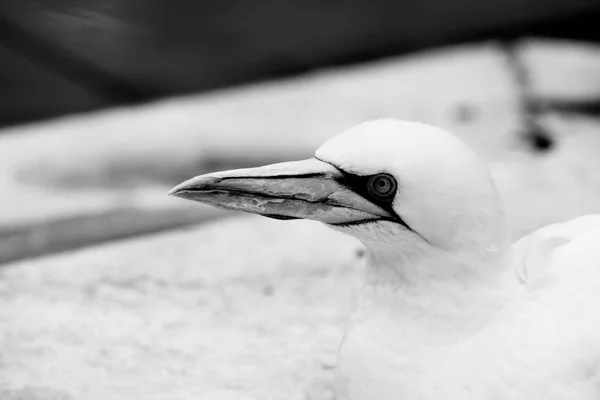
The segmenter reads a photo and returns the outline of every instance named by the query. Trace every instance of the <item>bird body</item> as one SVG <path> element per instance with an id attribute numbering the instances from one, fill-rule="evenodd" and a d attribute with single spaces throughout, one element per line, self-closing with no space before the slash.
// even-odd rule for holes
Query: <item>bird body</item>
<path id="1" fill-rule="evenodd" d="M 600 400 L 600 216 L 588 216 L 543 228 L 511 245 L 508 235 L 502 203 L 485 164 L 463 143 L 443 130 L 423 124 L 386 119 L 363 123 L 329 140 L 308 160 L 204 175 L 191 179 L 174 188 L 171 194 L 220 207 L 244 211 L 280 219 L 304 218 L 320 221 L 363 242 L 368 254 L 365 282 L 341 342 L 336 381 L 340 400 L 510 399 L 515 400 Z"/>
<path id="2" fill-rule="evenodd" d="M 519 400 L 600 399 L 600 216 L 589 216 L 540 230 L 506 249 L 506 274 L 501 285 L 470 294 L 469 304 L 462 304 L 451 299 L 467 298 L 456 293 L 475 289 L 465 287 L 462 281 L 431 284 L 416 292 L 404 287 L 367 284 L 360 294 L 358 308 L 350 317 L 340 352 L 338 375 L 341 399 L 359 400 L 374 399 L 388 400 L 407 399 L 510 399 Z M 540 260 L 546 269 L 528 283 L 519 277 L 515 269 L 538 268 Z M 494 289 L 500 291 L 504 302 L 484 304 L 476 300 L 489 298 Z M 543 249 L 544 243 L 558 243 L 556 234 L 571 230 L 577 231 L 554 247 Z M 479 326 L 470 325 L 463 317 L 471 321 L 481 318 Z M 535 253 L 541 250 L 547 253 L 542 257 Z M 541 235 L 542 240 L 527 244 Z M 439 295 L 445 292 L 450 294 L 445 298 Z"/>

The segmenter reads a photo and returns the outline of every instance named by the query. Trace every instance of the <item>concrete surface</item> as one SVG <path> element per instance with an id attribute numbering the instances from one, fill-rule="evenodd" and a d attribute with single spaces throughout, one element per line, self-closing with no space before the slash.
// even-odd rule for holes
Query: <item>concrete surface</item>
<path id="1" fill-rule="evenodd" d="M 145 237 L 67 254 L 5 266 L 0 271 L 0 316 L 2 349 L 0 361 L 0 398 L 40 399 L 60 395 L 67 399 L 257 399 L 327 399 L 330 391 L 329 380 L 345 315 L 350 309 L 362 263 L 357 242 L 315 223 L 303 221 L 289 223 L 249 217 L 208 224 L 203 227 L 167 234 Z"/>

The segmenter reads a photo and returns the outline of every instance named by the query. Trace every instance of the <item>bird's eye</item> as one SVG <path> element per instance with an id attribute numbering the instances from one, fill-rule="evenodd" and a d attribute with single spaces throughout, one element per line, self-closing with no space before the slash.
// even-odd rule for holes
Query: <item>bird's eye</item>
<path id="1" fill-rule="evenodd" d="M 389 200 L 393 198 L 395 194 L 397 186 L 395 179 L 391 175 L 387 174 L 379 174 L 372 177 L 368 179 L 368 190 L 370 195 L 378 199 L 383 200 Z"/>

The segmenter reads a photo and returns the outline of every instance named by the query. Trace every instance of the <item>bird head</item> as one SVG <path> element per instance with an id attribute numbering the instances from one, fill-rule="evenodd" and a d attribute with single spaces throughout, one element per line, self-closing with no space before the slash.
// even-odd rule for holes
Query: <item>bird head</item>
<path id="1" fill-rule="evenodd" d="M 356 237 L 369 247 L 392 246 L 408 254 L 412 251 L 434 247 L 449 251 L 478 248 L 487 249 L 500 245 L 506 236 L 503 210 L 500 199 L 485 165 L 468 147 L 450 133 L 425 124 L 386 119 L 362 123 L 330 139 L 316 151 L 314 158 L 253 168 L 227 171 L 201 175 L 184 182 L 172 189 L 172 195 L 222 208 L 252 213 L 278 219 L 308 219 L 322 222 L 335 229 Z"/>

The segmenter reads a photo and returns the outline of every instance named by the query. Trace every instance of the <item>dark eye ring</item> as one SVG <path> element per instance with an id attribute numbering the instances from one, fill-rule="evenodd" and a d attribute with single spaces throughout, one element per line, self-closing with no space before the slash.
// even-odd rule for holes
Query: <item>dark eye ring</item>
<path id="1" fill-rule="evenodd" d="M 397 184 L 394 178 L 388 174 L 383 173 L 370 177 L 367 184 L 368 191 L 370 195 L 378 199 L 383 200 L 387 200 L 392 199 L 395 195 L 397 187 Z"/>

